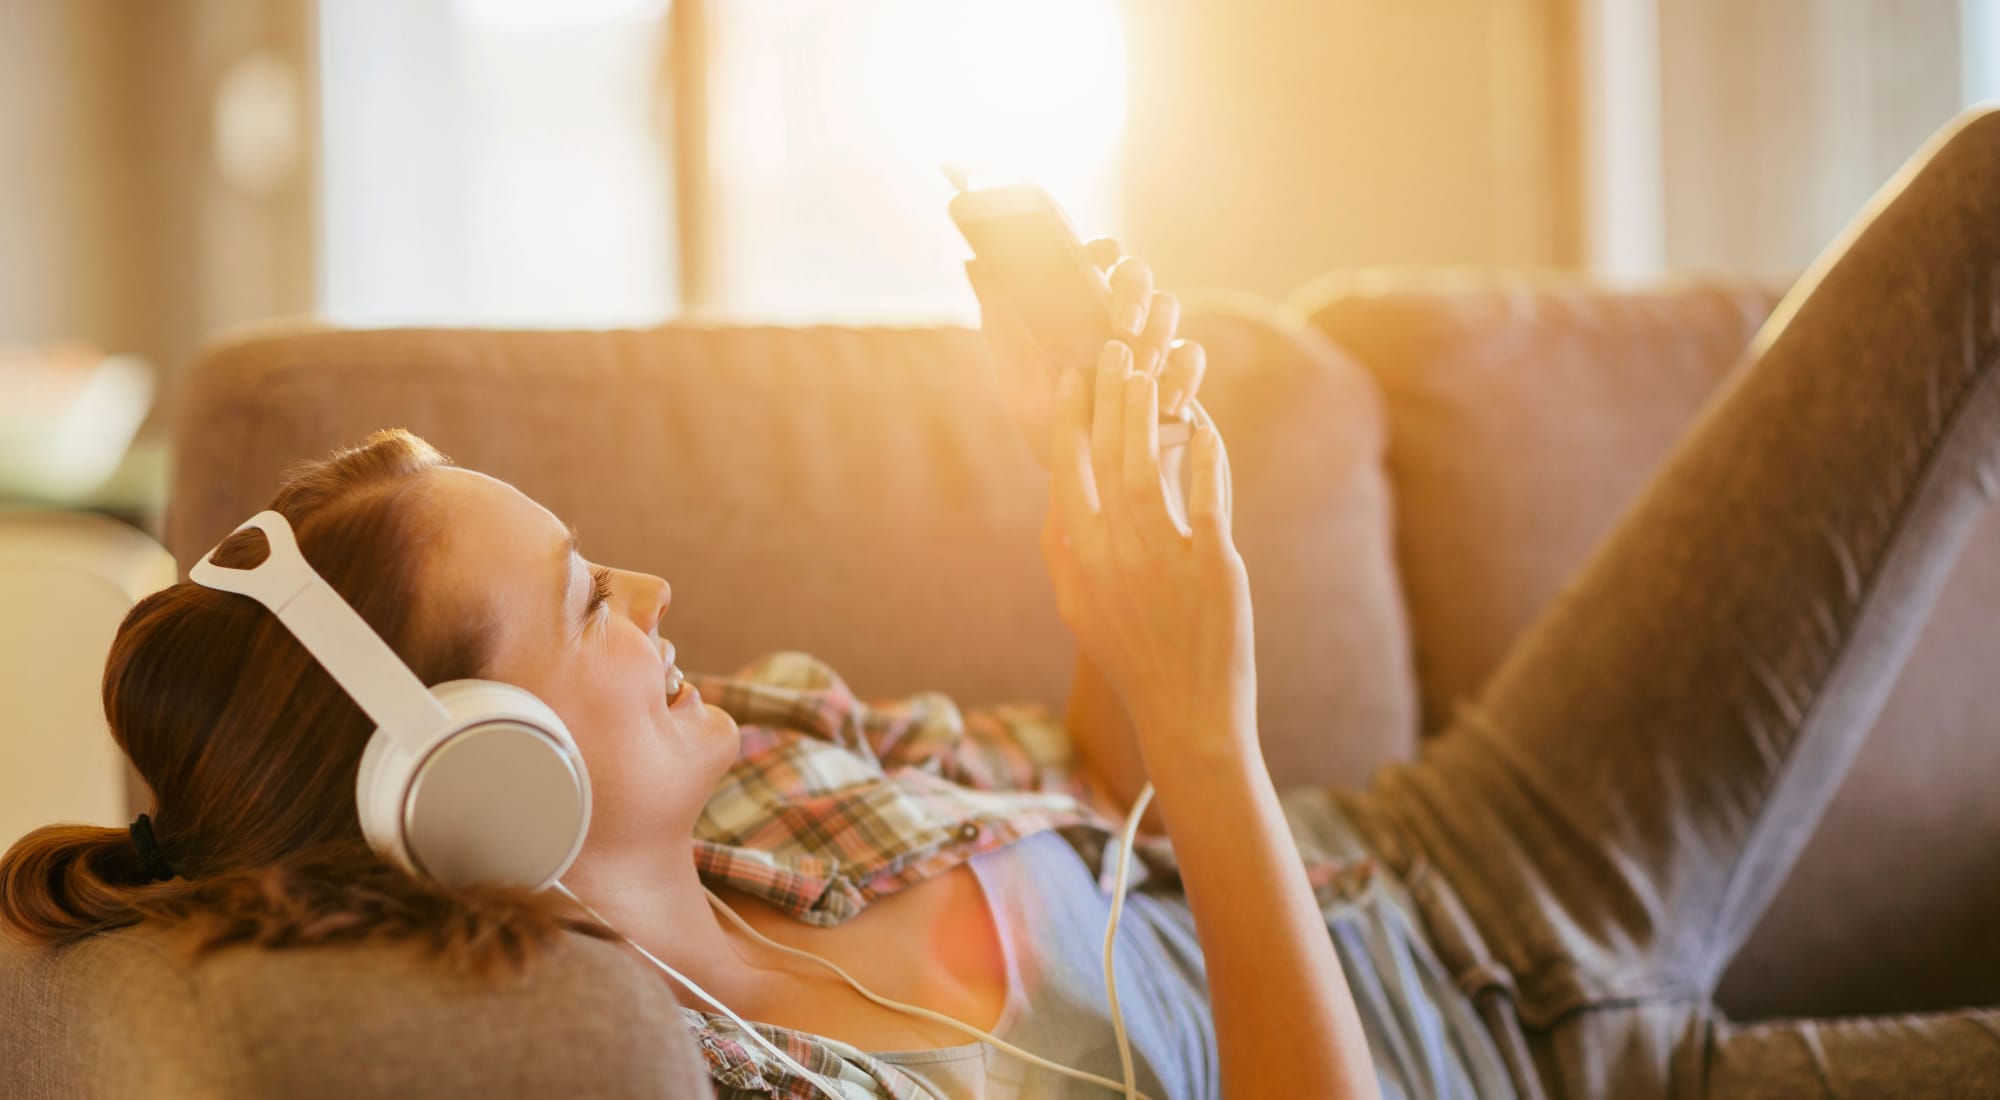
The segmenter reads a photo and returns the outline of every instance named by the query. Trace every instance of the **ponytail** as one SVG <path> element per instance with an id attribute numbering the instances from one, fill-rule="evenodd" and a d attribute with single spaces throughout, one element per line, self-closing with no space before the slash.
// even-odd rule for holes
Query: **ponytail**
<path id="1" fill-rule="evenodd" d="M 65 943 L 92 933 L 126 926 L 140 921 L 139 899 L 186 885 L 183 880 L 153 881 L 127 830 L 75 824 L 60 824 L 37 828 L 13 844 L 0 859 L 0 926 L 30 943 Z"/>
<path id="2" fill-rule="evenodd" d="M 567 917 L 552 897 L 513 887 L 483 886 L 446 887 L 408 874 L 384 862 L 359 843 L 332 843 L 303 850 L 271 864 L 198 879 L 154 880 L 126 830 L 67 824 L 38 828 L 14 844 L 0 860 L 0 929 L 31 945 L 65 945 L 101 932 L 151 921 L 194 928 L 186 948 L 193 959 L 236 944 L 275 949 L 379 940 L 414 941 L 452 968 L 488 976 L 522 970 L 564 931 L 615 941 L 617 934 L 595 922 Z"/>

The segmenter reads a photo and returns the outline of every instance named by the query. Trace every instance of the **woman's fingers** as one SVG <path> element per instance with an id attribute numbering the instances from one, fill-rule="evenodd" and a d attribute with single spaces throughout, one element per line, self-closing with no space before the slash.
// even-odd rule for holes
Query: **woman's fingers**
<path id="1" fill-rule="evenodd" d="M 1231 488 L 1226 454 L 1219 432 L 1209 423 L 1195 430 L 1189 446 L 1191 469 L 1188 506 L 1189 523 L 1198 544 L 1204 543 L 1212 547 L 1230 544 L 1231 510 Z"/>
<path id="2" fill-rule="evenodd" d="M 1098 237 L 1085 242 L 1083 246 L 1087 258 L 1099 268 L 1107 272 L 1116 266 L 1124 255 L 1121 244 L 1115 239 L 1110 237 Z"/>
<path id="3" fill-rule="evenodd" d="M 1160 374 L 1177 330 L 1181 311 L 1178 299 L 1169 292 L 1155 292 L 1149 302 L 1144 330 L 1133 343 L 1136 369 L 1142 373 L 1156 376 Z"/>
<path id="4" fill-rule="evenodd" d="M 1179 417 L 1197 392 L 1205 374 L 1206 360 L 1203 345 L 1187 340 L 1174 340 L 1167 353 L 1165 365 L 1160 373 L 1163 415 L 1170 418 Z"/>
<path id="5" fill-rule="evenodd" d="M 1138 554 L 1164 553 L 1185 534 L 1175 520 L 1167 499 L 1159 447 L 1159 379 L 1133 370 L 1131 350 L 1115 339 L 1105 343 L 1093 372 L 1065 371 L 1058 384 L 1051 442 L 1051 523 L 1044 533 L 1044 553 L 1052 560 L 1102 565 Z M 1228 489 L 1226 463 L 1210 431 L 1206 452 L 1198 445 L 1190 456 L 1194 467 L 1189 516 L 1191 526 L 1228 537 Z"/>
<path id="6" fill-rule="evenodd" d="M 1135 341 L 1145 329 L 1148 310 L 1154 295 L 1153 279 L 1150 269 L 1141 261 L 1126 256 L 1112 269 L 1109 279 L 1111 289 L 1110 318 L 1115 335 Z"/>
<path id="7" fill-rule="evenodd" d="M 1082 370 L 1064 370 L 1057 386 L 1054 421 L 1050 436 L 1051 507 L 1058 515 L 1072 548 L 1083 549 L 1098 530 L 1098 501 L 1091 461 L 1090 424 L 1091 376 Z"/>
<path id="8" fill-rule="evenodd" d="M 1157 399 L 1157 381 L 1152 376 L 1135 372 L 1126 378 L 1124 400 L 1124 451 L 1121 474 L 1121 485 L 1129 519 L 1146 553 L 1163 553 L 1180 532 L 1169 511 L 1162 477 L 1158 436 Z"/>
<path id="9" fill-rule="evenodd" d="M 1132 358 L 1129 347 L 1115 340 L 1106 343 L 1098 359 L 1092 412 L 1090 457 L 1100 514 L 1104 516 L 1107 526 L 1115 529 L 1121 525 L 1126 508 L 1119 477 L 1123 456 L 1124 412 L 1124 377 L 1131 369 Z"/>

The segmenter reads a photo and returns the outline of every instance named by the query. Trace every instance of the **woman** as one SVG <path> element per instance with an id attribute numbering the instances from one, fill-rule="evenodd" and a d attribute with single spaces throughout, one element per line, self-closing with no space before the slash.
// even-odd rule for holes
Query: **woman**
<path id="1" fill-rule="evenodd" d="M 1196 444 L 1188 529 L 1166 518 L 1150 434 L 1160 393 L 1198 387 L 1199 351 L 1172 351 L 1173 307 L 1135 262 L 1119 265 L 1113 314 L 1129 338 L 1040 408 L 1032 363 L 991 301 L 987 323 L 1023 431 L 1046 444 L 1054 490 L 1043 546 L 1064 618 L 1097 671 L 1064 746 L 1030 707 L 961 716 L 936 696 L 864 706 L 821 665 L 788 653 L 671 696 L 673 649 L 659 634 L 672 594 L 661 578 L 587 565 L 561 522 L 505 484 L 448 465 L 413 437 L 392 433 L 303 470 L 275 498 L 313 564 L 428 683 L 474 674 L 521 684 L 551 704 L 574 733 L 594 779 L 594 827 L 564 882 L 620 932 L 672 963 L 825 1075 L 883 1095 L 1065 1089 L 933 1024 L 886 1011 L 708 908 L 703 876 L 764 936 L 828 956 L 881 992 L 1002 1033 L 1064 1063 L 1118 1076 L 1106 1010 L 1074 972 L 1092 959 L 1107 902 L 1095 888 L 1114 825 L 1150 781 L 1165 834 L 1120 930 L 1119 980 L 1144 1090 L 1153 1097 L 1426 1094 L 1629 1096 L 1993 1095 L 2000 1092 L 2000 1013 L 1981 1011 L 1898 1021 L 1731 1026 L 1708 1003 L 1716 979 L 1768 900 L 1871 720 L 1943 577 L 2000 475 L 2000 115 L 1957 124 L 1787 299 L 1739 374 L 1594 559 L 1446 734 L 1360 792 L 1275 792 L 1258 756 L 1248 586 L 1229 537 L 1227 461 L 1215 439 Z M 208 915 L 215 942 L 309 943 L 369 936 L 425 936 L 468 964 L 518 964 L 560 927 L 602 933 L 556 897 L 434 887 L 382 867 L 361 842 L 349 792 L 368 723 L 267 614 L 245 600 L 181 583 L 135 607 L 116 641 L 104 685 L 111 728 L 158 796 L 152 831 L 51 827 L 27 836 L 0 861 L 0 919 L 12 933 L 53 943 L 136 921 Z M 816 1095 L 716 1017 L 693 1016 L 722 1089 Z M 246 562 L 256 551 L 240 536 L 216 560 Z"/>

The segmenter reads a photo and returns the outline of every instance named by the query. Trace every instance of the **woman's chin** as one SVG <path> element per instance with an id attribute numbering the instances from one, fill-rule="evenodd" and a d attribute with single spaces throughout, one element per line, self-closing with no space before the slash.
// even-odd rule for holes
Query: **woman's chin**
<path id="1" fill-rule="evenodd" d="M 712 704 L 703 704 L 704 708 L 715 722 L 718 738 L 727 743 L 729 759 L 733 762 L 740 751 L 741 735 L 739 726 L 732 714 Z"/>

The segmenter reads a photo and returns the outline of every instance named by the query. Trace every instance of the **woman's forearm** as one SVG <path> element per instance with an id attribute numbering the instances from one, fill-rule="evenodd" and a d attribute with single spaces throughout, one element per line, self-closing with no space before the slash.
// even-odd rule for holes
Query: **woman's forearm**
<path id="1" fill-rule="evenodd" d="M 1225 1094 L 1231 1098 L 1281 1096 L 1378 1097 L 1378 1088 L 1358 1014 L 1266 769 L 1253 751 L 1205 760 L 1192 753 L 1154 762 L 1152 772 L 1205 958 Z M 1168 732 L 1168 736 L 1148 739 L 1155 746 L 1181 743 Z"/>
<path id="2" fill-rule="evenodd" d="M 1123 701 L 1086 654 L 1079 648 L 1064 723 L 1082 766 L 1104 785 L 1120 813 L 1128 812 L 1148 778 L 1133 726 Z M 1157 828 L 1157 823 L 1149 812 L 1147 826 Z"/>

